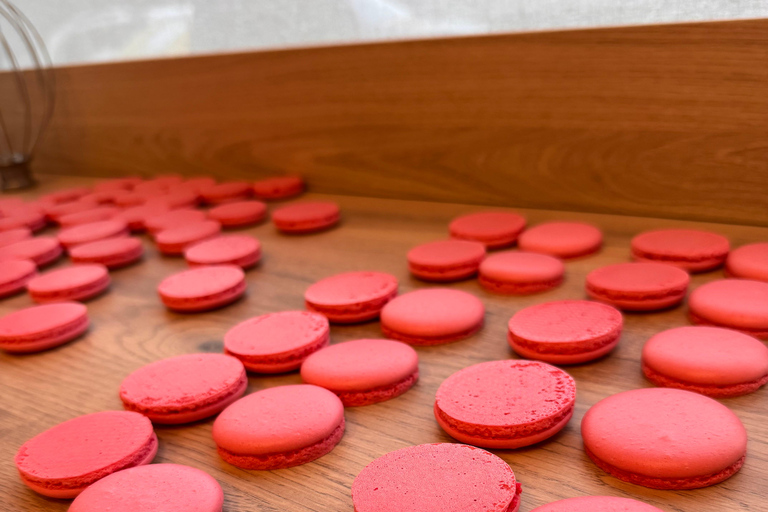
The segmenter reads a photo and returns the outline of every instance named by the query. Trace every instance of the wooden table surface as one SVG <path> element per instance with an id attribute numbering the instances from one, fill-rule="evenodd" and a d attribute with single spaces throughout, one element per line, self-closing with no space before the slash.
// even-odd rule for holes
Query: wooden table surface
<path id="1" fill-rule="evenodd" d="M 33 435 L 77 415 L 122 407 L 117 392 L 121 379 L 140 366 L 165 357 L 194 352 L 222 352 L 222 335 L 238 321 L 268 312 L 303 308 L 303 291 L 316 280 L 346 270 L 380 270 L 398 276 L 401 293 L 431 285 L 409 277 L 404 256 L 411 246 L 446 236 L 448 220 L 459 214 L 483 209 L 477 206 L 341 196 L 307 196 L 339 201 L 343 212 L 343 224 L 329 232 L 304 236 L 283 236 L 268 223 L 238 232 L 253 234 L 263 242 L 263 263 L 247 273 L 248 296 L 229 307 L 203 314 L 183 315 L 166 311 L 154 291 L 161 278 L 185 268 L 183 259 L 161 257 L 145 236 L 146 259 L 138 265 L 112 272 L 111 291 L 87 303 L 93 326 L 84 337 L 54 350 L 25 356 L 0 354 L 0 490 L 4 511 L 64 511 L 70 502 L 40 497 L 21 483 L 12 460 L 19 446 Z M 410 445 L 452 441 L 435 423 L 432 408 L 435 392 L 442 381 L 457 370 L 478 362 L 516 357 L 506 343 L 506 323 L 512 314 L 526 306 L 550 300 L 584 298 L 584 276 L 596 267 L 628 260 L 629 238 L 643 229 L 683 226 L 710 229 L 728 236 L 734 246 L 768 239 L 768 229 L 644 218 L 520 209 L 532 224 L 551 219 L 585 220 L 599 225 L 605 233 L 605 246 L 600 254 L 568 263 L 565 285 L 546 293 L 522 297 L 495 295 L 484 291 L 474 279 L 447 286 L 476 294 L 486 304 L 486 325 L 480 333 L 467 340 L 430 348 L 419 348 L 421 378 L 417 385 L 403 396 L 385 403 L 346 410 L 347 430 L 340 444 L 329 454 L 312 463 L 289 469 L 265 472 L 240 470 L 219 459 L 211 435 L 212 420 L 177 427 L 155 427 L 161 444 L 155 461 L 187 464 L 207 471 L 221 483 L 225 494 L 225 511 L 352 511 L 350 485 L 363 467 L 382 454 Z M 531 448 L 493 451 L 510 464 L 523 487 L 522 512 L 558 499 L 593 494 L 634 497 L 667 511 L 708 512 L 768 510 L 768 457 L 765 389 L 747 396 L 722 401 L 743 420 L 749 435 L 748 455 L 742 471 L 720 485 L 695 491 L 657 491 L 621 482 L 598 469 L 583 452 L 579 424 L 586 410 L 601 399 L 621 391 L 650 386 L 640 372 L 640 355 L 643 344 L 655 332 L 688 324 L 685 306 L 662 312 L 625 315 L 625 329 L 618 349 L 600 361 L 565 368 L 578 382 L 575 416 L 560 434 Z M 332 326 L 332 342 L 381 336 L 378 321 L 350 326 Z M 249 375 L 249 392 L 274 386 L 301 382 L 297 373 L 274 376 Z M 49 177 L 39 192 L 90 182 L 84 178 Z M 27 294 L 0 301 L 0 315 L 33 304 Z M 723 277 L 721 271 L 693 276 L 692 287 Z"/>

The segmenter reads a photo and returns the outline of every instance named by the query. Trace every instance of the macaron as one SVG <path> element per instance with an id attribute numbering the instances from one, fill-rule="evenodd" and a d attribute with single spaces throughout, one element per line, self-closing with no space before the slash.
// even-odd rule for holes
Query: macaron
<path id="1" fill-rule="evenodd" d="M 125 221 L 132 232 L 140 232 L 146 230 L 145 222 L 150 219 L 154 219 L 171 211 L 169 205 L 162 203 L 155 203 L 151 204 L 143 204 L 126 208 L 116 215 L 116 217 Z"/>
<path id="2" fill-rule="evenodd" d="M 57 425 L 32 438 L 21 446 L 14 460 L 23 482 L 34 491 L 52 498 L 69 499 L 76 497 L 90 485 L 107 476 L 121 470 L 150 463 L 155 457 L 158 447 L 158 442 L 149 419 L 137 413 L 125 411 L 104 411 L 77 417 Z"/>
<path id="3" fill-rule="evenodd" d="M 725 272 L 728 277 L 751 279 L 768 282 L 768 243 L 756 243 L 742 246 L 730 252 L 727 258 L 725 266 Z"/>
<path id="4" fill-rule="evenodd" d="M 530 228 L 523 232 L 518 239 L 518 246 L 523 251 L 546 254 L 563 259 L 577 258 L 590 255 L 599 251 L 603 242 L 603 235 L 599 228 L 590 224 L 579 222 L 570 222 L 560 221 L 543 223 Z"/>
<path id="5" fill-rule="evenodd" d="M 68 267 L 52 270 L 28 280 L 27 288 L 31 297 L 35 302 L 42 303 L 66 301 L 83 301 L 97 296 L 107 290 L 111 281 L 108 270 L 104 265 L 94 263 L 76 264 Z"/>
<path id="6" fill-rule="evenodd" d="M 259 180 L 253 183 L 253 191 L 256 198 L 264 200 L 277 200 L 290 198 L 302 194 L 305 189 L 305 184 L 302 178 L 298 176 L 280 176 Z"/>
<path id="7" fill-rule="evenodd" d="M 142 205 L 146 201 L 145 197 L 133 191 L 122 191 L 113 193 L 113 202 L 118 206 L 126 208 Z"/>
<path id="8" fill-rule="evenodd" d="M 275 210 L 272 214 L 272 220 L 277 229 L 285 233 L 296 234 L 311 233 L 326 230 L 336 225 L 340 220 L 340 210 L 338 204 L 331 202 L 327 202 L 315 201 L 313 202 L 305 202 L 288 205 Z"/>
<path id="9" fill-rule="evenodd" d="M 479 242 L 463 240 L 441 240 L 423 244 L 412 248 L 407 255 L 408 266 L 411 273 L 415 276 L 426 281 L 445 282 L 457 281 L 471 277 L 477 273 L 481 262 L 486 254 L 485 245 Z"/>
<path id="10" fill-rule="evenodd" d="M 30 260 L 11 260 L 0 263 L 0 298 L 8 297 L 24 290 L 28 281 L 37 275 L 37 266 Z"/>
<path id="11" fill-rule="evenodd" d="M 261 259 L 261 244 L 255 237 L 244 235 L 222 235 L 193 244 L 185 249 L 184 256 L 190 266 L 225 264 L 237 265 L 244 269 L 250 268 L 256 265 Z"/>
<path id="12" fill-rule="evenodd" d="M 76 498 L 69 507 L 68 512 L 222 512 L 224 498 L 221 487 L 215 479 L 201 470 L 187 466 L 174 464 L 152 464 L 126 469 L 112 474 L 91 485 Z"/>
<path id="13" fill-rule="evenodd" d="M 599 268 L 589 273 L 586 278 L 586 292 L 591 298 L 614 306 L 620 309 L 630 311 L 649 311 L 663 309 L 678 305 L 683 301 L 690 281 L 688 273 L 678 267 L 662 263 L 648 262 L 633 262 L 614 264 Z"/>
<path id="14" fill-rule="evenodd" d="M 760 281 L 741 279 L 724 279 L 710 282 L 700 286 L 691 293 L 688 303 L 690 320 L 697 324 L 710 325 L 731 328 L 762 339 L 768 339 L 768 283 Z"/>
<path id="15" fill-rule="evenodd" d="M 60 190 L 48 193 L 40 197 L 40 200 L 57 204 L 69 203 L 77 200 L 81 197 L 90 193 L 92 188 L 86 187 L 73 187 L 66 189 Z"/>
<path id="16" fill-rule="evenodd" d="M 520 360 L 503 360 L 476 364 L 463 369 L 448 377 L 438 388 L 434 406 L 434 413 L 438 423 L 447 434 L 463 443 L 494 449 L 513 449 L 531 445 L 548 439 L 564 428 L 573 415 L 576 391 L 575 380 L 564 371 L 543 362 Z"/>
<path id="17" fill-rule="evenodd" d="M 27 259 L 32 261 L 39 267 L 48 265 L 59 259 L 63 252 L 62 246 L 56 238 L 51 237 L 39 236 L 10 244 L 0 248 L 0 261 L 19 259 Z"/>
<path id="18" fill-rule="evenodd" d="M 414 291 L 401 295 L 387 304 L 381 312 L 381 328 L 385 337 L 402 341 L 414 345 L 438 345 L 467 338 L 479 331 L 483 327 L 485 309 L 482 302 L 475 296 L 466 292 L 445 288 L 429 288 Z"/>
<path id="19" fill-rule="evenodd" d="M 674 265 L 691 272 L 703 272 L 715 269 L 723 265 L 731 248 L 728 239 L 721 235 L 706 231 L 682 229 L 667 229 L 642 233 L 634 237 L 631 242 L 631 253 L 634 259 L 642 261 L 654 261 Z"/>
<path id="20" fill-rule="evenodd" d="M 436 443 L 406 447 L 386 454 L 367 465 L 353 481 L 351 492 L 355 512 L 436 512 L 440 511 L 471 512 L 518 512 L 522 489 L 509 465 L 496 455 L 481 449 L 461 444 Z"/>
<path id="21" fill-rule="evenodd" d="M 525 358 L 543 361 L 554 364 L 578 364 L 599 358 L 609 353 L 617 346 L 622 331 L 623 321 L 621 313 L 612 306 L 596 302 L 581 300 L 561 300 L 534 305 L 523 309 L 514 314 L 508 324 L 508 341 L 511 347 L 516 353 Z"/>
<path id="22" fill-rule="evenodd" d="M 82 212 L 92 209 L 98 206 L 97 202 L 93 200 L 85 200 L 83 201 L 77 201 L 62 203 L 56 203 L 43 207 L 46 218 L 58 223 L 60 218 L 66 215 Z"/>
<path id="23" fill-rule="evenodd" d="M 219 413 L 245 393 L 248 383 L 246 373 L 242 363 L 235 358 L 222 354 L 203 353 L 182 355 L 156 361 L 140 368 L 124 379 L 120 387 L 119 395 L 125 409 L 143 414 L 154 423 L 163 424 L 183 424 L 201 420 Z"/>
<path id="24" fill-rule="evenodd" d="M 20 227 L 22 228 L 18 228 L 5 231 L 0 231 L 0 247 L 4 247 L 20 241 L 25 240 L 32 238 L 32 231 L 25 227 Z"/>
<path id="25" fill-rule="evenodd" d="M 100 206 L 80 212 L 64 215 L 58 218 L 58 223 L 63 227 L 68 227 L 111 219 L 117 215 L 121 210 L 120 208 L 112 206 Z"/>
<path id="26" fill-rule="evenodd" d="M 768 347 L 755 338 L 734 330 L 705 326 L 687 326 L 666 330 L 653 336 L 645 344 L 642 354 L 642 370 L 646 377 L 657 386 L 683 389 L 718 398 L 738 396 L 754 392 L 768 382 Z"/>
<path id="27" fill-rule="evenodd" d="M 25 205 L 16 208 L 6 217 L 0 219 L 0 231 L 5 231 L 24 227 L 36 232 L 44 228 L 47 224 L 45 214 L 32 207 Z"/>
<path id="28" fill-rule="evenodd" d="M 633 499 L 607 496 L 584 496 L 561 500 L 535 508 L 530 512 L 663 512 L 661 509 Z"/>
<path id="29" fill-rule="evenodd" d="M 605 398 L 588 410 L 582 421 L 581 431 L 586 452 L 597 466 L 620 480 L 655 489 L 695 489 L 719 483 L 736 473 L 744 465 L 747 443 L 747 434 L 739 418 L 725 406 L 708 397 L 684 390 L 663 388 L 651 388 L 627 391 Z"/>
<path id="30" fill-rule="evenodd" d="M 114 269 L 123 267 L 139 261 L 142 257 L 144 253 L 144 248 L 140 239 L 133 237 L 124 237 L 120 238 L 112 238 L 91 242 L 73 247 L 69 252 L 70 259 L 75 263 L 96 263 L 104 265 L 109 269 Z"/>
<path id="31" fill-rule="evenodd" d="M 397 397 L 409 390 L 418 381 L 418 356 L 415 350 L 404 343 L 383 339 L 359 339 L 329 346 L 311 354 L 301 365 L 301 376 L 304 382 L 325 388 L 337 395 L 345 406 L 359 406 L 370 405 Z"/>
<path id="32" fill-rule="evenodd" d="M 171 190 L 164 194 L 152 197 L 146 200 L 144 204 L 150 205 L 159 204 L 163 204 L 167 206 L 171 209 L 188 208 L 192 208 L 198 205 L 200 201 L 200 194 L 192 189 L 180 188 Z"/>
<path id="33" fill-rule="evenodd" d="M 195 244 L 215 237 L 221 233 L 221 226 L 217 221 L 209 220 L 205 221 L 191 223 L 161 231 L 155 235 L 155 241 L 160 252 L 166 255 L 174 256 L 183 254 L 186 249 Z"/>
<path id="34" fill-rule="evenodd" d="M 87 331 L 89 324 L 87 309 L 83 304 L 72 302 L 59 302 L 50 304 L 34 306 L 15 311 L 0 318 L 0 349 L 13 353 L 22 353 L 37 352 L 58 346 L 75 339 Z"/>
<path id="35" fill-rule="evenodd" d="M 120 219 L 112 219 L 79 225 L 63 229 L 59 233 L 57 237 L 62 246 L 68 249 L 77 245 L 109 238 L 124 237 L 129 235 L 129 230 L 126 222 Z"/>
<path id="36" fill-rule="evenodd" d="M 527 224 L 525 218 L 518 214 L 509 212 L 480 212 L 456 217 L 449 225 L 449 231 L 452 238 L 475 241 L 485 244 L 488 249 L 496 249 L 510 246 L 514 244 Z"/>
<path id="37" fill-rule="evenodd" d="M 564 281 L 565 267 L 561 260 L 549 255 L 516 251 L 505 251 L 488 256 L 479 266 L 479 282 L 484 288 L 496 293 L 522 295 L 543 292 L 559 286 Z"/>
<path id="38" fill-rule="evenodd" d="M 244 469 L 269 470 L 286 468 L 308 463 L 329 453 L 340 441 L 345 430 L 344 407 L 338 397 L 328 390 L 312 385 L 289 385 L 263 389 L 238 400 L 222 412 L 214 422 L 212 434 L 220 455 L 226 462 Z"/>
<path id="39" fill-rule="evenodd" d="M 249 226 L 257 224 L 265 219 L 267 212 L 266 204 L 260 201 L 251 200 L 249 201 L 241 201 L 228 203 L 212 208 L 208 211 L 208 217 L 219 222 L 225 228 L 235 228 Z"/>
<path id="40" fill-rule="evenodd" d="M 152 233 L 157 233 L 161 231 L 178 227 L 183 226 L 187 224 L 203 222 L 207 219 L 207 214 L 203 211 L 191 209 L 180 209 L 168 211 L 157 215 L 146 217 L 144 223 L 145 228 Z"/>
<path id="41" fill-rule="evenodd" d="M 237 201 L 247 199 L 253 195 L 252 185 L 245 181 L 230 181 L 228 182 L 223 182 L 201 190 L 200 191 L 203 200 L 209 204 L 219 204 L 227 202 Z"/>
<path id="42" fill-rule="evenodd" d="M 169 309 L 179 312 L 201 312 L 225 306 L 241 298 L 246 290 L 245 276 L 241 268 L 233 265 L 216 265 L 195 268 L 174 274 L 164 279 L 158 286 L 158 292 L 162 301 Z"/>
<path id="43" fill-rule="evenodd" d="M 330 337 L 329 323 L 325 316 L 315 313 L 303 311 L 284 311 L 257 316 L 239 323 L 230 329 L 224 336 L 224 345 L 226 353 L 239 359 L 249 371 L 261 373 L 281 373 L 298 369 L 304 360 L 313 353 L 328 345 Z"/>
<path id="44" fill-rule="evenodd" d="M 304 296 L 307 309 L 324 315 L 333 323 L 351 323 L 367 321 L 379 317 L 383 307 L 397 295 L 398 287 L 398 281 L 393 275 L 381 272 L 360 271 L 337 274 L 316 282 L 307 289 Z"/>

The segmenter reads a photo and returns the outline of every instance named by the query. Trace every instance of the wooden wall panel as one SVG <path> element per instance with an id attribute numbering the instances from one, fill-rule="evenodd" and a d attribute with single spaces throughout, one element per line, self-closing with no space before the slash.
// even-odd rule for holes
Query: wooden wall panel
<path id="1" fill-rule="evenodd" d="M 41 172 L 94 175 L 171 172 L 248 178 L 270 173 L 297 172 L 306 176 L 318 192 L 708 220 L 768 226 L 768 20 L 743 21 L 507 35 L 220 55 L 63 68 L 58 70 L 59 102 L 56 118 L 35 164 Z"/>

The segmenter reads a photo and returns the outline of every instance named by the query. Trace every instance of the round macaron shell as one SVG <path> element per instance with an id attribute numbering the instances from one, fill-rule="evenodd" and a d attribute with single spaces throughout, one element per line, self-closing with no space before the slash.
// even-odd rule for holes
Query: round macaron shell
<path id="1" fill-rule="evenodd" d="M 622 480 L 648 487 L 660 489 L 692 489 L 716 484 L 734 474 L 743 465 L 747 444 L 747 434 L 740 420 L 725 406 L 712 399 L 699 394 L 676 389 L 651 388 L 628 391 L 605 398 L 592 407 L 583 418 L 581 430 L 587 455 L 603 470 Z"/>
<path id="2" fill-rule="evenodd" d="M 442 443 L 411 446 L 388 453 L 373 461 L 360 472 L 353 482 L 351 492 L 355 512 L 515 512 L 519 510 L 521 488 L 510 466 L 500 458 L 490 452 L 467 445 Z"/>
<path id="3" fill-rule="evenodd" d="M 447 282 L 469 278 L 477 273 L 479 266 L 486 254 L 485 245 L 479 242 L 463 240 L 441 240 L 423 244 L 413 248 L 408 252 L 407 257 L 410 272 L 417 277 L 426 281 Z"/>
<path id="4" fill-rule="evenodd" d="M 157 233 L 161 231 L 171 229 L 189 224 L 202 222 L 207 219 L 207 214 L 203 211 L 191 209 L 179 209 L 175 210 L 167 211 L 158 215 L 151 215 L 147 214 L 143 223 L 147 230 L 153 233 Z"/>
<path id="5" fill-rule="evenodd" d="M 524 251 L 546 254 L 564 259 L 576 258 L 592 254 L 600 250 L 603 240 L 602 232 L 594 225 L 578 222 L 548 222 L 529 228 L 520 235 L 518 242 L 520 249 Z"/>
<path id="6" fill-rule="evenodd" d="M 329 202 L 313 201 L 315 202 L 305 202 L 293 204 L 275 210 L 272 214 L 272 220 L 277 229 L 286 233 L 293 233 L 298 234 L 315 232 L 328 229 L 336 225 L 340 220 L 340 207 L 335 203 Z"/>
<path id="7" fill-rule="evenodd" d="M 22 228 L 18 228 L 5 231 L 0 231 L 0 247 L 4 247 L 11 244 L 32 238 L 32 231 L 25 227 L 20 227 Z"/>
<path id="8" fill-rule="evenodd" d="M 338 397 L 330 391 L 311 385 L 290 385 L 268 388 L 248 395 L 229 406 L 215 420 L 212 433 L 222 458 L 233 465 L 246 469 L 274 469 L 291 467 L 312 461 L 330 452 L 341 439 L 344 431 L 344 407 Z"/>
<path id="9" fill-rule="evenodd" d="M 4 247 L 0 247 L 0 261 L 12 259 L 28 259 L 32 261 L 39 267 L 45 266 L 54 262 L 59 259 L 63 252 L 62 246 L 56 238 L 50 237 L 40 236 L 10 244 Z"/>
<path id="10" fill-rule="evenodd" d="M 103 206 L 80 212 L 62 216 L 58 219 L 58 223 L 64 228 L 68 227 L 111 219 L 117 215 L 121 210 L 120 208 L 109 206 Z"/>
<path id="11" fill-rule="evenodd" d="M 77 245 L 107 238 L 128 236 L 129 230 L 126 222 L 121 219 L 112 219 L 101 221 L 88 223 L 75 226 L 61 230 L 58 235 L 58 240 L 64 247 L 69 248 L 73 247 Z"/>
<path id="12" fill-rule="evenodd" d="M 734 330 L 705 326 L 686 326 L 667 330 L 655 335 L 646 342 L 642 354 L 643 372 L 651 381 L 660 386 L 684 389 L 715 397 L 739 396 L 756 390 L 768 382 L 768 347 L 755 338 Z"/>
<path id="13" fill-rule="evenodd" d="M 218 204 L 246 199 L 254 194 L 250 183 L 243 181 L 230 181 L 217 184 L 199 191 L 204 201 L 209 204 Z"/>
<path id="14" fill-rule="evenodd" d="M 37 266 L 30 260 L 10 260 L 0 263 L 0 298 L 4 298 L 22 291 L 26 288 L 28 281 L 37 275 Z"/>
<path id="15" fill-rule="evenodd" d="M 586 290 L 588 295 L 594 299 L 627 311 L 648 311 L 662 309 L 677 305 L 684 299 L 690 280 L 688 273 L 677 267 L 661 263 L 644 262 L 614 264 L 599 268 L 589 273 L 586 278 Z"/>
<path id="16" fill-rule="evenodd" d="M 692 320 L 696 323 L 732 328 L 762 339 L 768 339 L 768 283 L 760 281 L 741 279 L 724 279 L 710 282 L 700 286 L 692 292 L 689 298 L 689 313 Z"/>
<path id="17" fill-rule="evenodd" d="M 59 346 L 80 336 L 88 329 L 89 323 L 86 307 L 79 303 L 69 302 L 56 303 L 34 306 L 15 311 L 0 318 L 0 348 L 8 352 L 19 353 L 35 352 Z"/>
<path id="18" fill-rule="evenodd" d="M 257 224 L 265 219 L 267 212 L 267 208 L 266 204 L 260 201 L 242 201 L 229 203 L 212 208 L 208 212 L 208 217 L 219 222 L 224 228 L 232 228 L 248 226 Z"/>
<path id="19" fill-rule="evenodd" d="M 768 282 L 768 243 L 756 243 L 742 246 L 730 252 L 726 261 L 726 274 L 730 277 L 750 279 Z"/>
<path id="20" fill-rule="evenodd" d="M 535 508 L 530 512 L 665 512 L 658 508 L 632 499 L 627 498 L 604 496 L 586 496 L 561 500 Z"/>
<path id="21" fill-rule="evenodd" d="M 30 280 L 27 284 L 28 291 L 33 300 L 40 303 L 75 300 L 86 300 L 94 297 L 104 292 L 109 286 L 111 281 L 108 270 L 105 266 L 100 264 L 92 263 L 88 264 L 76 264 L 71 266 L 49 271 Z"/>
<path id="22" fill-rule="evenodd" d="M 186 224 L 161 231 L 155 235 L 155 241 L 160 252 L 167 255 L 181 255 L 189 247 L 202 241 L 210 239 L 219 235 L 221 231 L 221 226 L 219 222 L 211 220 L 204 221 Z"/>
<path id="23" fill-rule="evenodd" d="M 121 219 L 126 222 L 130 230 L 136 232 L 142 231 L 146 229 L 146 220 L 156 218 L 169 212 L 171 208 L 166 204 L 162 204 L 154 203 L 152 204 L 145 204 L 131 207 L 124 210 L 114 217 Z"/>
<path id="24" fill-rule="evenodd" d="M 254 266 L 261 260 L 261 244 L 256 238 L 245 235 L 222 235 L 189 246 L 183 253 L 187 263 L 191 266 L 226 264 L 236 265 L 246 269 Z"/>
<path id="25" fill-rule="evenodd" d="M 243 395 L 247 387 L 247 377 L 242 363 L 233 357 L 221 354 L 188 354 L 154 362 L 135 371 L 123 380 L 119 390 L 120 397 L 126 409 L 143 414 L 155 423 L 168 424 L 181 424 L 200 420 L 218 413 Z"/>
<path id="26" fill-rule="evenodd" d="M 322 349 L 309 356 L 301 365 L 301 376 L 305 382 L 326 388 L 339 396 L 345 406 L 354 406 L 367 405 L 391 399 L 404 393 L 414 385 L 418 378 L 418 356 L 415 350 L 406 344 L 386 339 L 361 339 L 337 344 Z"/>
<path id="27" fill-rule="evenodd" d="M 452 238 L 477 241 L 485 244 L 488 249 L 496 249 L 506 247 L 514 244 L 526 225 L 526 219 L 519 214 L 507 212 L 479 212 L 458 217 L 450 222 L 449 231 Z"/>
<path id="28" fill-rule="evenodd" d="M 387 337 L 415 345 L 436 345 L 466 338 L 474 334 L 482 328 L 484 319 L 485 309 L 482 302 L 475 296 L 463 291 L 444 288 L 431 288 L 413 291 L 399 296 L 388 303 L 381 312 L 381 325 L 383 333 Z"/>
<path id="29" fill-rule="evenodd" d="M 355 323 L 374 319 L 378 317 L 383 307 L 398 294 L 398 281 L 393 275 L 381 272 L 359 271 L 338 274 L 325 278 L 311 285 L 306 291 L 304 296 L 307 309 L 325 315 L 331 322 L 340 323 Z"/>
<path id="30" fill-rule="evenodd" d="M 170 309 L 182 312 L 196 312 L 208 310 L 228 305 L 238 299 L 245 293 L 246 287 L 245 276 L 241 268 L 233 265 L 216 265 L 195 268 L 177 273 L 164 279 L 158 286 L 158 292 L 164 304 Z"/>
<path id="31" fill-rule="evenodd" d="M 222 512 L 224 497 L 221 487 L 215 479 L 201 470 L 187 466 L 172 464 L 152 464 L 127 469 L 105 477 L 89 487 L 76 498 L 70 506 L 67 512 Z"/>
<path id="32" fill-rule="evenodd" d="M 144 249 L 141 240 L 135 237 L 125 237 L 121 238 L 112 238 L 91 242 L 73 247 L 69 252 L 70 259 L 75 263 L 95 263 L 102 264 L 109 269 L 114 269 L 123 267 L 139 261 L 142 257 L 144 253 Z"/>
<path id="33" fill-rule="evenodd" d="M 255 196 L 260 199 L 267 200 L 276 200 L 289 198 L 299 195 L 304 192 L 305 186 L 303 179 L 297 176 L 283 176 L 281 177 L 276 177 L 260 180 L 253 183 L 253 191 Z"/>
<path id="34" fill-rule="evenodd" d="M 31 439 L 21 446 L 14 459 L 23 481 L 35 491 L 50 497 L 67 499 L 73 498 L 89 485 L 106 476 L 120 470 L 151 462 L 157 451 L 158 443 L 150 421 L 142 415 L 126 411 L 103 411 L 74 418 L 49 429 Z"/>
<path id="35" fill-rule="evenodd" d="M 712 270 L 721 266 L 725 261 L 730 249 L 730 245 L 728 239 L 718 234 L 705 231 L 682 229 L 663 230 L 651 231 L 635 236 L 631 242 L 632 255 L 636 260 L 655 261 L 675 265 L 691 272 L 702 272 Z"/>
<path id="36" fill-rule="evenodd" d="M 516 251 L 508 251 L 489 255 L 479 266 L 479 282 L 484 288 L 497 293 L 522 294 L 536 293 L 548 290 L 558 286 L 564 281 L 565 267 L 561 260 L 549 255 Z"/>

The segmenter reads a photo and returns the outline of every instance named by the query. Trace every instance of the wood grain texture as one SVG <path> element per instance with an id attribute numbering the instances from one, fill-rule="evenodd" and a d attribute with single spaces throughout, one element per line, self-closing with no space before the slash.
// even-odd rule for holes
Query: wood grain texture
<path id="1" fill-rule="evenodd" d="M 146 239 L 147 258 L 136 266 L 112 272 L 113 284 L 109 293 L 87 303 L 93 326 L 85 337 L 54 350 L 26 356 L 0 355 L 0 492 L 3 496 L 3 509 L 18 511 L 65 511 L 69 502 L 42 498 L 22 485 L 12 461 L 17 448 L 31 436 L 72 417 L 101 410 L 122 408 L 117 392 L 121 380 L 138 367 L 161 358 L 200 351 L 221 352 L 223 333 L 237 322 L 266 312 L 303 308 L 303 292 L 312 282 L 335 273 L 352 270 L 378 270 L 392 273 L 400 279 L 401 293 L 430 285 L 409 277 L 404 254 L 414 245 L 446 236 L 448 221 L 456 215 L 477 210 L 477 206 L 341 196 L 312 195 L 340 202 L 344 218 L 340 228 L 310 236 L 283 236 L 268 223 L 242 231 L 262 240 L 265 256 L 262 264 L 247 274 L 249 290 L 246 298 L 228 307 L 204 314 L 183 315 L 167 312 L 156 296 L 155 287 L 163 277 L 186 267 L 180 258 L 162 258 Z M 476 337 L 443 346 L 419 348 L 421 380 L 413 389 L 396 399 L 376 405 L 345 410 L 348 428 L 340 444 L 328 455 L 305 466 L 269 472 L 245 471 L 226 464 L 217 455 L 211 436 L 212 420 L 176 427 L 156 427 L 161 446 L 156 461 L 186 464 L 206 470 L 222 484 L 225 492 L 225 511 L 351 512 L 350 485 L 360 470 L 378 456 L 412 444 L 452 441 L 438 428 L 432 413 L 433 398 L 440 383 L 455 371 L 481 361 L 514 358 L 506 343 L 506 324 L 511 315 L 523 307 L 549 300 L 584 297 L 584 279 L 587 272 L 602 265 L 628 260 L 629 237 L 644 229 L 677 226 L 707 228 L 727 235 L 735 246 L 768 238 L 768 228 L 536 210 L 521 210 L 532 224 L 551 219 L 573 219 L 596 223 L 605 231 L 606 247 L 597 255 L 567 263 L 566 284 L 550 292 L 524 297 L 494 295 L 483 290 L 474 279 L 448 286 L 477 294 L 487 307 L 486 326 Z M 764 511 L 768 495 L 768 424 L 765 420 L 766 388 L 745 397 L 721 400 L 743 420 L 749 435 L 747 463 L 739 473 L 720 485 L 695 491 L 657 491 L 623 483 L 599 470 L 583 453 L 579 424 L 587 409 L 602 398 L 621 391 L 650 386 L 641 373 L 639 358 L 642 345 L 654 332 L 687 324 L 684 306 L 663 312 L 625 315 L 626 328 L 617 351 L 601 361 L 565 368 L 577 381 L 576 415 L 559 435 L 530 448 L 494 452 L 510 464 L 524 488 L 522 512 L 558 499 L 588 494 L 633 497 L 655 505 L 668 512 Z M 332 342 L 381 336 L 378 321 L 363 324 L 331 327 Z M 249 391 L 301 381 L 296 373 L 268 377 L 249 375 Z M 82 178 L 46 177 L 43 191 L 89 182 Z M 32 304 L 28 296 L 20 295 L 0 302 L 0 315 Z M 719 271 L 693 277 L 693 287 L 723 276 Z"/>
<path id="2" fill-rule="evenodd" d="M 309 178 L 317 192 L 395 198 L 705 220 L 767 226 L 768 218 L 768 20 L 755 20 L 535 33 L 247 53 L 63 68 L 58 70 L 59 100 L 55 119 L 35 165 L 43 172 L 100 176 L 174 171 L 188 174 L 213 173 L 222 177 L 249 178 L 274 173 L 301 173 Z"/>

